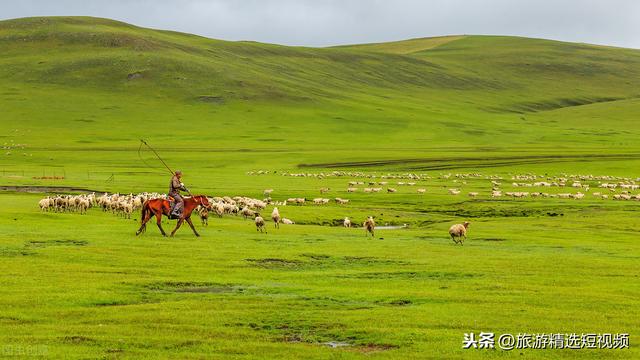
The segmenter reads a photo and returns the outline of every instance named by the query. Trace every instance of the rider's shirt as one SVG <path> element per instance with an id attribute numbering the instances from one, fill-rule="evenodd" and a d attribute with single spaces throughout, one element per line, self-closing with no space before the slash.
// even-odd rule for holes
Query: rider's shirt
<path id="1" fill-rule="evenodd" d="M 184 190 L 184 187 L 177 176 L 174 175 L 171 179 L 169 193 L 179 193 L 180 190 Z"/>

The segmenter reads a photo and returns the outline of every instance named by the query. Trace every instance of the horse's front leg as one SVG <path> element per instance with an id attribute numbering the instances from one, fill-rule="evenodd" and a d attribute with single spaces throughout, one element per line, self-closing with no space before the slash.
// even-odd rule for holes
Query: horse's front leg
<path id="1" fill-rule="evenodd" d="M 162 212 L 158 212 L 160 213 L 156 213 L 157 225 L 163 236 L 166 237 L 167 235 L 165 231 L 164 230 L 161 225 L 162 219 Z"/>
<path id="2" fill-rule="evenodd" d="M 174 230 L 173 228 L 173 231 L 172 231 L 170 236 L 173 237 L 175 233 L 180 227 L 184 221 L 184 218 L 180 218 L 178 221 L 176 226 Z"/>
<path id="3" fill-rule="evenodd" d="M 193 231 L 196 236 L 199 237 L 200 235 L 196 230 L 192 222 L 190 217 L 188 217 L 185 219 Z"/>

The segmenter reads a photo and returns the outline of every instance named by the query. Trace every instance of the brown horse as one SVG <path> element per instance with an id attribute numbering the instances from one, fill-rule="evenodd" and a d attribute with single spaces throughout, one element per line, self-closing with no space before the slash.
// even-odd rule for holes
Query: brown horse
<path id="1" fill-rule="evenodd" d="M 146 223 L 155 215 L 158 228 L 159 228 L 163 236 L 167 236 L 161 225 L 162 215 L 169 217 L 170 207 L 170 201 L 160 198 L 147 200 L 143 203 L 141 213 L 141 225 L 135 234 L 138 235 L 146 231 Z M 206 208 L 210 209 L 209 201 L 205 195 L 198 195 L 190 197 L 184 197 L 184 206 L 181 217 L 179 218 L 176 226 L 171 233 L 172 238 L 185 220 L 188 223 L 196 236 L 200 236 L 196 230 L 190 218 L 193 211 L 199 204 Z"/>

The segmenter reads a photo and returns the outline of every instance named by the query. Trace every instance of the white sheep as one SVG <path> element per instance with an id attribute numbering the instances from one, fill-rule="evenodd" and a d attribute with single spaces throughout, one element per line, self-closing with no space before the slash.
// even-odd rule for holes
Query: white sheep
<path id="1" fill-rule="evenodd" d="M 241 212 L 241 213 L 246 220 L 248 217 L 252 217 L 256 215 L 256 212 L 255 212 L 247 207 L 244 207 Z"/>
<path id="2" fill-rule="evenodd" d="M 274 227 L 279 228 L 279 224 L 281 220 L 281 217 L 277 207 L 274 207 L 273 211 L 272 212 L 271 217 L 274 222 Z"/>
<path id="3" fill-rule="evenodd" d="M 39 202 L 39 206 L 42 212 L 43 211 L 48 211 L 49 207 L 52 205 L 53 201 L 48 196 L 47 198 L 41 199 Z"/>
<path id="4" fill-rule="evenodd" d="M 287 218 L 283 218 L 282 221 L 282 223 L 286 225 L 290 225 L 295 224 L 294 221 L 291 220 Z"/>
<path id="5" fill-rule="evenodd" d="M 465 221 L 463 224 L 458 224 L 452 225 L 449 229 L 449 234 L 454 242 L 454 243 L 458 243 L 462 246 L 465 239 L 466 241 L 467 235 L 466 237 L 467 229 L 470 223 Z"/>
<path id="6" fill-rule="evenodd" d="M 375 222 L 373 218 L 374 217 L 369 216 L 365 221 L 363 224 L 363 228 L 364 227 L 366 231 L 365 236 L 366 236 L 370 233 L 373 238 L 374 236 Z"/>
<path id="7" fill-rule="evenodd" d="M 346 228 L 350 228 L 352 224 L 351 223 L 350 219 L 347 217 L 346 216 L 343 222 L 343 226 Z"/>
<path id="8" fill-rule="evenodd" d="M 267 231 L 265 227 L 265 222 L 263 218 L 258 214 L 256 214 L 255 220 L 256 230 L 262 233 L 263 231 L 266 235 Z"/>

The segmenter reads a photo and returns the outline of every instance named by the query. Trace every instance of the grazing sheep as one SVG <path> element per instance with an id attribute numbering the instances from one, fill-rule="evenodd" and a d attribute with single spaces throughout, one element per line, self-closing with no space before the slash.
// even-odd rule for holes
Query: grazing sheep
<path id="1" fill-rule="evenodd" d="M 273 191 L 273 189 L 265 189 L 263 192 L 263 196 L 270 196 Z"/>
<path id="2" fill-rule="evenodd" d="M 246 220 L 248 217 L 252 217 L 256 216 L 256 212 L 252 210 L 247 207 L 244 207 L 241 212 L 241 213 Z"/>
<path id="3" fill-rule="evenodd" d="M 418 188 L 420 189 L 417 189 L 417 192 L 421 194 L 422 194 L 426 193 L 426 189 L 422 188 Z"/>
<path id="4" fill-rule="evenodd" d="M 321 194 L 324 194 L 330 191 L 330 188 L 321 188 L 320 191 Z"/>
<path id="5" fill-rule="evenodd" d="M 133 205 L 129 203 L 122 203 L 122 209 L 124 218 L 131 219 L 131 215 L 133 211 Z M 82 214 L 82 209 L 81 212 Z"/>
<path id="6" fill-rule="evenodd" d="M 347 192 L 352 193 L 357 191 L 358 189 L 359 188 L 355 188 L 349 187 L 348 189 L 347 187 Z"/>
<path id="7" fill-rule="evenodd" d="M 363 227 L 364 227 L 366 231 L 365 236 L 368 236 L 369 232 L 373 238 L 374 236 L 375 222 L 373 218 L 374 217 L 369 216 L 365 222 L 363 223 Z"/>
<path id="8" fill-rule="evenodd" d="M 86 214 L 87 210 L 91 205 L 90 201 L 87 199 L 80 199 L 80 200 L 77 205 L 77 209 L 79 210 L 80 214 Z M 131 214 L 133 211 L 133 204 L 126 204 L 124 207 L 125 214 L 127 214 L 129 219 L 131 218 Z"/>
<path id="9" fill-rule="evenodd" d="M 449 194 L 453 195 L 457 195 L 460 194 L 460 190 L 456 189 L 448 189 Z"/>
<path id="10" fill-rule="evenodd" d="M 256 214 L 255 219 L 255 223 L 257 231 L 261 232 L 267 233 L 267 231 L 265 227 L 265 222 L 263 218 L 257 213 Z"/>
<path id="11" fill-rule="evenodd" d="M 225 211 L 225 209 L 224 204 L 220 202 L 220 203 L 215 204 L 213 208 L 216 214 L 221 218 L 222 218 Z"/>
<path id="12" fill-rule="evenodd" d="M 465 239 L 466 241 L 467 235 L 466 237 L 467 229 L 470 223 L 465 221 L 463 224 L 456 224 L 451 226 L 449 230 L 449 234 L 454 242 L 454 243 L 458 243 L 462 246 Z"/>
<path id="13" fill-rule="evenodd" d="M 42 212 L 43 211 L 48 211 L 49 207 L 52 205 L 53 201 L 48 197 L 47 198 L 41 199 L 39 202 L 39 206 Z"/>
<path id="14" fill-rule="evenodd" d="M 387 188 L 387 192 L 390 193 L 395 193 L 397 190 L 394 188 Z"/>
<path id="15" fill-rule="evenodd" d="M 294 221 L 291 220 L 287 218 L 283 218 L 282 221 L 282 223 L 286 225 L 290 225 L 295 224 Z"/>
<path id="16" fill-rule="evenodd" d="M 350 219 L 347 217 L 346 216 L 343 222 L 343 226 L 346 228 L 350 228 L 352 224 L 351 223 Z"/>
<path id="17" fill-rule="evenodd" d="M 350 203 L 348 199 L 336 198 L 335 197 L 335 202 L 338 204 L 342 205 Z"/>
<path id="18" fill-rule="evenodd" d="M 271 217 L 274 222 L 274 226 L 275 228 L 279 228 L 279 224 L 281 220 L 281 217 L 277 207 L 274 207 L 274 208 L 272 212 Z"/>
<path id="19" fill-rule="evenodd" d="M 469 191 L 468 196 L 474 198 L 478 196 L 478 192 L 470 192 Z"/>

